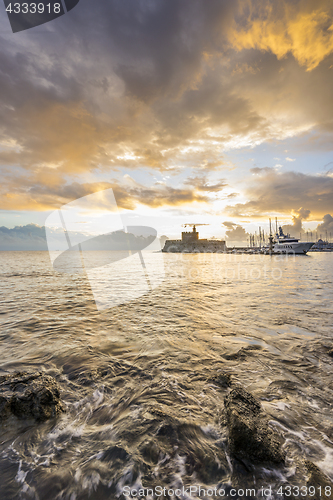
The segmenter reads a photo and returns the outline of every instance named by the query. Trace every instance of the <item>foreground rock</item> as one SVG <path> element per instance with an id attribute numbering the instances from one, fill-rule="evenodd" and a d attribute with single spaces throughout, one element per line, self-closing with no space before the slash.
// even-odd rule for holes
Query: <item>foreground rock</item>
<path id="1" fill-rule="evenodd" d="M 231 383 L 231 375 L 227 373 L 220 371 L 215 375 L 211 376 L 207 378 L 207 382 L 210 382 L 215 384 L 219 386 L 220 387 L 225 388 L 230 387 Z"/>
<path id="2" fill-rule="evenodd" d="M 268 426 L 268 420 L 259 401 L 250 393 L 240 387 L 236 387 L 225 397 L 225 404 L 226 420 L 229 432 L 229 448 L 232 455 L 239 459 L 248 459 L 255 462 L 263 462 L 284 463 L 285 456 L 281 448 L 282 443 L 280 437 Z"/>
<path id="3" fill-rule="evenodd" d="M 12 415 L 22 419 L 29 419 L 33 418 L 37 421 L 44 421 L 59 414 L 64 411 L 64 407 L 60 399 L 59 387 L 56 381 L 53 377 L 43 373 L 36 372 L 34 373 L 18 373 L 2 376 L 0 376 L 0 422 Z"/>
<path id="4" fill-rule="evenodd" d="M 323 473 L 319 467 L 312 462 L 307 459 L 304 463 L 306 469 L 307 483 L 307 487 L 313 486 L 316 488 L 315 493 L 312 497 L 315 500 L 321 500 L 322 497 L 328 500 L 333 500 L 333 485 L 330 479 Z M 321 490 L 318 488 L 321 487 Z"/>

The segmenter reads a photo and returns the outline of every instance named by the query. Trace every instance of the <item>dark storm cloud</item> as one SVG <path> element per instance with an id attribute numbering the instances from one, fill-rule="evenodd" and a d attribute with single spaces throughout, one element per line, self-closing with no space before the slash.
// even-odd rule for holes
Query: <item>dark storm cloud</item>
<path id="1" fill-rule="evenodd" d="M 235 4 L 228 1 L 216 1 L 205 3 L 198 0 L 171 0 L 156 2 L 152 0 L 140 0 L 136 1 L 111 1 L 106 11 L 104 5 L 100 5 L 98 14 L 103 24 L 103 33 L 108 33 L 108 38 L 113 50 L 120 56 L 116 71 L 125 83 L 127 92 L 141 100 L 148 101 L 166 95 L 174 98 L 185 89 L 194 85 L 196 76 L 200 76 L 203 51 L 212 49 L 226 28 L 235 10 Z"/>
<path id="2" fill-rule="evenodd" d="M 180 143 L 193 135 L 193 127 L 197 129 L 196 121 L 178 138 L 181 122 L 174 128 L 166 113 L 159 115 L 164 99 L 171 104 L 187 89 L 191 89 L 201 80 L 203 53 L 214 45 L 214 32 L 218 38 L 234 9 L 229 2 L 215 2 L 208 6 L 198 1 L 174 1 L 151 2 L 137 1 L 116 1 L 92 4 L 82 1 L 77 9 L 56 23 L 57 33 L 51 33 L 56 24 L 47 25 L 48 31 L 34 38 L 25 33 L 14 39 L 10 37 L 2 43 L 0 88 L 3 101 L 1 108 L 2 136 L 8 147 L 1 152 L 0 161 L 4 164 L 20 164 L 30 169 L 43 168 L 49 164 L 57 164 L 58 172 L 78 172 L 103 166 L 110 168 L 129 164 L 121 156 L 125 145 L 134 149 L 144 164 L 154 167 L 164 167 L 165 162 L 160 153 L 162 143 L 170 141 L 173 145 Z M 156 110 L 150 109 L 149 102 L 159 100 Z M 190 111 L 184 113 L 184 122 Z"/>

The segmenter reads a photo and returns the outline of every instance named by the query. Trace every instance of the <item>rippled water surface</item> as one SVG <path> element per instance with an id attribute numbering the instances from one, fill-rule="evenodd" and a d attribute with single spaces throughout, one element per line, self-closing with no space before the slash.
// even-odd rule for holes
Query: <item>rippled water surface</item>
<path id="1" fill-rule="evenodd" d="M 87 276 L 58 273 L 51 268 L 48 252 L 0 252 L 1 299 L 0 322 L 0 361 L 1 373 L 31 370 L 44 370 L 58 380 L 67 412 L 43 424 L 11 419 L 0 425 L 0 472 L 1 498 L 11 500 L 15 498 L 44 500 L 63 499 L 69 500 L 123 498 L 123 487 L 200 485 L 205 486 L 232 485 L 234 474 L 227 447 L 227 433 L 223 413 L 223 400 L 230 389 L 214 384 L 213 376 L 222 371 L 231 375 L 232 384 L 241 385 L 260 399 L 274 429 L 283 436 L 287 459 L 286 466 L 278 468 L 253 465 L 250 475 L 257 485 L 305 484 L 298 464 L 305 458 L 315 462 L 333 481 L 333 360 L 328 353 L 333 346 L 332 335 L 333 313 L 333 254 L 318 253 L 294 257 L 247 256 L 243 255 L 164 254 L 166 277 L 164 283 L 150 293 L 114 308 L 97 311 Z"/>

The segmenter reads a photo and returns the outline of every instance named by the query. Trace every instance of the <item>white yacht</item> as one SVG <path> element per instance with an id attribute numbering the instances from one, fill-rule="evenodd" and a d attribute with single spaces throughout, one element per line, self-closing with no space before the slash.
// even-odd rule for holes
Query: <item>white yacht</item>
<path id="1" fill-rule="evenodd" d="M 286 254 L 284 253 L 299 254 L 306 254 L 314 244 L 310 242 L 300 242 L 299 239 L 290 236 L 290 234 L 285 235 L 283 232 L 282 227 L 279 227 L 279 230 L 276 235 L 276 239 L 273 243 L 272 249 L 273 253 L 281 253 Z"/>

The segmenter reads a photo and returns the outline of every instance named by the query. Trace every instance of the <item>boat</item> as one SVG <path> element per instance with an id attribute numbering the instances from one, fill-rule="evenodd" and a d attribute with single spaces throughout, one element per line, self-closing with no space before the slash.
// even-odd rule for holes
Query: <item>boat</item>
<path id="1" fill-rule="evenodd" d="M 264 248 L 264 253 L 283 254 L 295 254 L 304 255 L 310 250 L 314 243 L 310 242 L 300 242 L 299 239 L 290 236 L 290 234 L 285 235 L 281 226 L 280 226 L 276 234 L 276 238 L 271 243 L 270 247 L 268 246 Z"/>
<path id="2" fill-rule="evenodd" d="M 325 241 L 324 241 L 320 238 L 313 246 L 310 251 L 313 252 L 333 252 L 333 243 L 328 242 L 327 240 Z"/>

